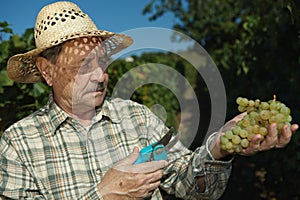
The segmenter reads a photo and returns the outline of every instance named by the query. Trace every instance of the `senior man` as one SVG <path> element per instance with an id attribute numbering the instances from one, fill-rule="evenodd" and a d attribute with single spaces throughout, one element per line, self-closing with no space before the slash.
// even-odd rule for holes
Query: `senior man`
<path id="1" fill-rule="evenodd" d="M 231 171 L 231 159 L 226 156 L 230 154 L 220 149 L 219 137 L 221 133 L 212 134 L 206 144 L 192 152 L 178 142 L 176 146 L 175 159 L 171 162 L 163 161 L 152 161 L 139 164 L 134 164 L 139 154 L 139 149 L 157 141 L 167 132 L 168 128 L 146 107 L 131 101 L 106 97 L 106 91 L 109 77 L 107 71 L 109 56 L 127 47 L 133 42 L 130 37 L 98 29 L 88 15 L 83 12 L 78 6 L 70 2 L 58 2 L 46 6 L 40 11 L 37 17 L 34 35 L 37 48 L 26 53 L 16 55 L 9 59 L 7 69 L 9 77 L 17 82 L 32 83 L 44 80 L 52 89 L 48 103 L 42 108 L 8 128 L 2 135 L 0 146 L 1 155 L 0 160 L 0 199 L 7 199 L 146 199 L 163 199 L 159 188 L 178 197 L 185 199 L 218 199 L 224 191 Z M 289 143 L 292 135 L 297 129 L 299 125 L 285 126 L 282 135 L 278 138 L 276 126 L 272 124 L 269 129 L 269 134 L 262 144 L 258 138 L 254 138 L 248 148 L 242 154 L 249 155 L 259 150 L 267 150 L 273 147 L 283 147 Z M 233 121 L 239 120 L 243 116 L 237 116 Z"/>

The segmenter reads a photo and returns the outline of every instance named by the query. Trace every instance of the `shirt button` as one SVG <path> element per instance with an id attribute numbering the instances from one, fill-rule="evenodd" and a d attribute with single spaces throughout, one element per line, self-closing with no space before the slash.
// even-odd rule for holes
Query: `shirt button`
<path id="1" fill-rule="evenodd" d="M 100 170 L 96 170 L 96 175 L 101 175 L 101 171 Z"/>

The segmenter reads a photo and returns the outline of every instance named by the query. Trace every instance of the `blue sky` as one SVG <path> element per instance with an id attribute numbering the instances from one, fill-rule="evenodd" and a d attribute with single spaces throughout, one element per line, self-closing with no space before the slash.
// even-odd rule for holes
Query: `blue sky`
<path id="1" fill-rule="evenodd" d="M 167 14 L 155 21 L 149 21 L 148 16 L 142 15 L 142 10 L 150 0 L 105 0 L 107 1 L 99 0 L 70 0 L 75 3 L 93 19 L 99 29 L 103 29 L 115 32 L 121 32 L 129 30 L 129 29 L 145 27 L 155 27 L 172 28 L 173 22 L 174 20 L 172 14 Z M 41 8 L 45 5 L 57 1 L 51 0 L 2 0 L 0 5 L 0 21 L 6 21 L 11 24 L 14 33 L 22 34 L 26 28 L 34 27 L 36 16 Z"/>
<path id="2" fill-rule="evenodd" d="M 184 42 L 178 43 L 171 42 L 172 29 L 175 19 L 172 13 L 167 13 L 154 21 L 149 21 L 149 15 L 143 15 L 142 10 L 150 0 L 105 0 L 107 1 L 99 0 L 69 0 L 75 3 L 86 13 L 91 17 L 99 29 L 106 30 L 118 33 L 122 33 L 129 34 L 134 40 L 134 44 L 129 48 L 126 49 L 133 54 L 140 54 L 141 52 L 157 50 L 169 51 L 174 52 L 178 50 L 186 49 L 186 47 L 190 45 L 190 43 L 186 44 Z M 46 5 L 58 1 L 56 0 L 2 0 L 0 5 L 0 22 L 6 21 L 10 24 L 14 33 L 22 35 L 27 28 L 34 28 L 36 17 L 39 11 Z M 145 29 L 141 32 L 140 28 L 150 28 L 148 27 L 163 28 L 167 28 L 167 31 L 157 29 L 153 30 Z"/>

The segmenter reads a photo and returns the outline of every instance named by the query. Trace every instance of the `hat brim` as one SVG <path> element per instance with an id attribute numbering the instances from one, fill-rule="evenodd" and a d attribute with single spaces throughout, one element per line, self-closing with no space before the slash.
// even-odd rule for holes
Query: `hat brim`
<path id="1" fill-rule="evenodd" d="M 61 40 L 57 42 L 46 47 L 41 48 L 37 48 L 22 54 L 18 54 L 13 56 L 8 60 L 7 67 L 7 73 L 10 78 L 15 81 L 21 83 L 34 83 L 39 82 L 43 80 L 43 78 L 36 66 L 36 59 L 40 53 L 47 49 L 55 46 L 69 40 L 81 37 L 90 37 L 95 36 L 100 37 L 105 45 L 106 50 L 109 57 L 114 54 L 130 46 L 133 42 L 132 38 L 123 34 L 116 34 L 108 31 L 98 30 L 100 31 L 86 32 L 82 33 L 74 34 Z"/>

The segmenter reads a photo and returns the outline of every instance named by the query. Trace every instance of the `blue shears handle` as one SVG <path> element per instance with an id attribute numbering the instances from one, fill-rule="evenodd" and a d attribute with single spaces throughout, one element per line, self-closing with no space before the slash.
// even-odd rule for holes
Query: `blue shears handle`
<path id="1" fill-rule="evenodd" d="M 161 144 L 155 146 L 156 143 L 154 143 L 150 145 L 141 149 L 140 152 L 138 159 L 136 160 L 134 164 L 137 164 L 146 162 L 154 160 L 156 161 L 161 160 L 167 160 L 167 153 L 165 149 L 165 146 Z"/>

